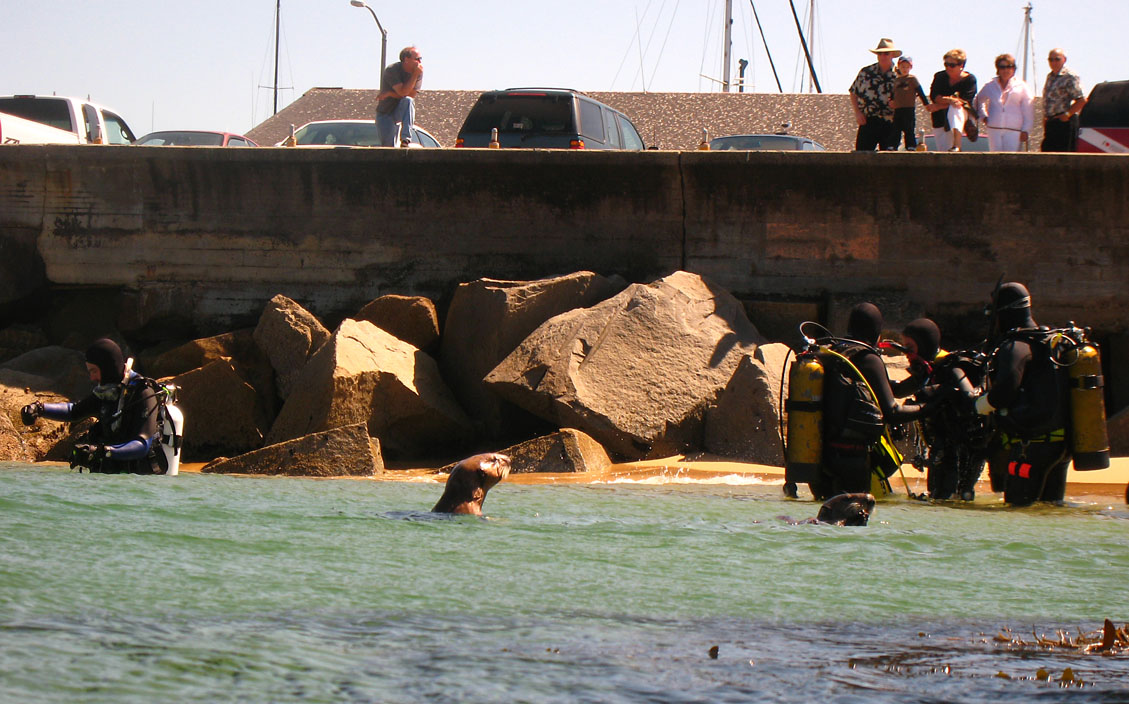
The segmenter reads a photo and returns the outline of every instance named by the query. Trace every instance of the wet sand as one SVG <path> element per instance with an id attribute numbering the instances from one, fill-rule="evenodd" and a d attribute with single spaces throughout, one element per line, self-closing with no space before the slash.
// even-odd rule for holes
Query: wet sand
<path id="1" fill-rule="evenodd" d="M 651 480 L 664 483 L 727 483 L 734 479 L 741 480 L 757 479 L 767 484 L 783 484 L 784 474 L 783 467 L 746 463 L 707 455 L 676 456 L 659 459 L 616 464 L 602 472 L 550 473 L 512 473 L 505 482 L 516 484 L 580 484 Z M 1129 482 L 1129 457 L 1112 458 L 1110 469 L 1080 472 L 1071 468 L 1068 473 L 1067 498 L 1074 500 L 1112 499 L 1125 500 L 1126 487 Z M 389 481 L 444 481 L 447 475 L 439 473 L 440 467 L 392 467 L 384 473 L 371 479 Z M 890 479 L 895 494 L 904 494 L 907 488 L 915 494 L 925 492 L 925 474 L 906 464 L 901 473 Z M 978 496 L 991 496 L 991 490 L 986 478 L 977 485 Z M 183 472 L 199 472 L 204 463 L 185 463 L 180 467 Z"/>

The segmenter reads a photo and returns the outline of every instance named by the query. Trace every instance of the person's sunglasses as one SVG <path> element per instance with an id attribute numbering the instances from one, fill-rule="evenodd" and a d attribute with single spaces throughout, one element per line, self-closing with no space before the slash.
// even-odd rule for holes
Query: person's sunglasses
<path id="1" fill-rule="evenodd" d="M 1047 60 L 1057 62 L 1063 61 L 1063 58 L 1059 57 L 1051 57 Z"/>
<path id="2" fill-rule="evenodd" d="M 944 66 L 947 68 L 952 68 L 961 66 L 961 64 L 957 63 L 944 62 Z"/>
<path id="3" fill-rule="evenodd" d="M 1001 65 L 997 65 L 997 69 L 1015 69 L 1017 65 L 1013 64 L 999 64 Z"/>

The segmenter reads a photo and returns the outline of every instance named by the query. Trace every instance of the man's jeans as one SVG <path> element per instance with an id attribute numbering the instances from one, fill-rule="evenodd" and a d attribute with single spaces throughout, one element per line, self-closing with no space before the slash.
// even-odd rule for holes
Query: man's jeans
<path id="1" fill-rule="evenodd" d="M 376 113 L 376 123 L 381 145 L 387 147 L 397 147 L 403 142 L 411 143 L 411 133 L 410 126 L 414 124 L 415 109 L 413 97 L 406 97 L 401 99 L 391 113 L 385 114 Z"/>

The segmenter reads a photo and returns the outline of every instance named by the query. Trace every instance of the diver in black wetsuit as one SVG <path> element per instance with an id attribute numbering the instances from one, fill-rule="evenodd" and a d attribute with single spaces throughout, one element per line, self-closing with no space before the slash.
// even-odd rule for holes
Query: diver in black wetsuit
<path id="1" fill-rule="evenodd" d="M 925 407 L 913 402 L 899 403 L 894 397 L 885 365 L 876 347 L 882 330 L 883 320 L 879 309 L 871 303 L 860 303 L 851 310 L 848 322 L 847 339 L 836 341 L 831 349 L 848 360 L 865 378 L 869 391 L 860 388 L 858 376 L 851 367 L 842 362 L 828 365 L 824 381 L 824 435 L 821 479 L 810 485 L 814 496 L 822 501 L 838 493 L 864 493 L 870 491 L 874 450 L 885 431 L 885 425 L 907 422 L 925 413 Z M 861 413 L 856 395 L 863 392 L 874 407 Z"/>
<path id="2" fill-rule="evenodd" d="M 1006 472 L 1006 476 L 993 476 L 993 484 L 1003 483 L 1005 503 L 1022 506 L 1041 501 L 1061 502 L 1064 497 L 1067 471 L 1072 457 L 1067 436 L 1066 376 L 1054 364 L 1047 342 L 1048 329 L 1039 327 L 1033 318 L 1030 294 L 1021 283 L 1010 282 L 998 287 L 993 304 L 999 329 L 1003 334 L 1003 340 L 996 349 L 989 374 L 990 391 L 976 400 L 976 411 L 983 415 L 993 413 L 1007 460 L 994 473 Z"/>
<path id="3" fill-rule="evenodd" d="M 896 397 L 914 396 L 915 400 L 937 406 L 937 413 L 920 420 L 919 426 L 925 447 L 919 459 L 928 467 L 927 484 L 930 499 L 949 499 L 957 492 L 963 500 L 972 500 L 975 495 L 975 484 L 981 473 L 986 457 L 987 423 L 972 412 L 969 400 L 976 395 L 976 387 L 965 368 L 979 372 L 980 365 L 963 353 L 950 353 L 941 349 L 941 331 L 933 320 L 922 318 L 910 322 L 903 330 L 902 346 L 909 361 L 910 376 L 891 385 Z"/>
<path id="4" fill-rule="evenodd" d="M 97 416 L 97 423 L 75 448 L 71 464 L 93 472 L 151 474 L 166 471 L 160 465 L 161 453 L 157 451 L 158 435 L 158 403 L 155 392 L 140 375 L 127 368 L 121 349 L 113 341 L 103 338 L 93 343 L 86 351 L 85 358 L 91 381 L 95 384 L 91 394 L 76 403 L 33 403 L 22 408 L 21 415 L 24 425 L 31 425 L 39 417 L 62 421 L 71 421 Z"/>

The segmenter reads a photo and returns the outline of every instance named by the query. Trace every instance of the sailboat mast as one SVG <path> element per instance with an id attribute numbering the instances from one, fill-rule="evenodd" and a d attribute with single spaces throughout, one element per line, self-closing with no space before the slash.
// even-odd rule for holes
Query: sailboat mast
<path id="1" fill-rule="evenodd" d="M 808 36 L 807 38 L 813 64 L 814 64 L 815 54 L 815 0 L 810 0 L 809 6 L 808 27 Z M 814 87 L 810 75 L 808 81 L 808 93 L 812 92 Z"/>
<path id="2" fill-rule="evenodd" d="M 795 8 L 794 0 L 789 0 L 790 5 L 802 46 L 807 62 L 811 77 L 812 82 L 814 85 L 817 93 L 822 93 L 821 87 L 817 78 L 807 41 L 805 40 L 802 26 Z"/>
<path id="3" fill-rule="evenodd" d="M 1032 11 L 1033 7 L 1030 1 L 1024 8 L 1025 15 L 1024 19 L 1023 40 L 1024 51 L 1023 62 L 1023 79 L 1026 83 L 1028 76 L 1028 64 L 1031 53 L 1029 45 L 1030 33 L 1030 29 L 1032 21 Z"/>
<path id="4" fill-rule="evenodd" d="M 725 5 L 725 18 L 723 48 L 723 92 L 730 92 L 731 78 L 731 50 L 732 14 L 732 0 L 726 0 Z"/>
<path id="5" fill-rule="evenodd" d="M 279 60 L 280 17 L 280 6 L 281 0 L 276 0 L 275 33 L 275 50 L 274 73 L 273 108 L 273 114 L 277 114 L 278 110 L 278 82 Z"/>

